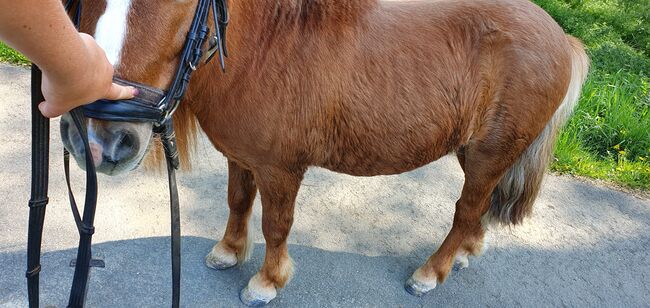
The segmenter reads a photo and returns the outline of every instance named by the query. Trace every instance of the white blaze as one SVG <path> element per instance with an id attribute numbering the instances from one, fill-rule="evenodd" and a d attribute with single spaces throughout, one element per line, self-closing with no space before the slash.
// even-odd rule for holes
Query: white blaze
<path id="1" fill-rule="evenodd" d="M 131 4 L 131 0 L 107 0 L 107 6 L 105 11 L 98 21 L 95 32 L 95 38 L 98 44 L 103 48 L 110 63 L 116 68 L 119 64 L 120 58 L 126 35 L 129 9 Z"/>

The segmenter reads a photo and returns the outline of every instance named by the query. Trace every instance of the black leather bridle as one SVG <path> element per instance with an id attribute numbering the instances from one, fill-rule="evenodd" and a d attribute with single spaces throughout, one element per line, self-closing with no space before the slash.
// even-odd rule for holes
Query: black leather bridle
<path id="1" fill-rule="evenodd" d="M 102 261 L 92 259 L 91 248 L 97 197 L 97 177 L 84 124 L 84 117 L 110 121 L 133 122 L 148 122 L 153 123 L 155 133 L 159 135 L 165 151 L 169 183 L 171 217 L 172 259 L 172 307 L 180 307 L 180 215 L 175 173 L 179 166 L 179 161 L 172 118 L 186 91 L 192 73 L 204 62 L 208 62 L 217 54 L 223 71 L 224 59 L 227 55 L 225 41 L 226 29 L 229 20 L 226 0 L 198 0 L 197 8 L 179 59 L 178 67 L 169 89 L 164 91 L 145 85 L 116 78 L 113 79 L 116 83 L 133 86 L 140 91 L 134 99 L 114 101 L 101 100 L 73 110 L 69 113 L 84 142 L 87 181 L 83 215 L 81 215 L 71 190 L 69 166 L 69 153 L 64 150 L 64 167 L 72 211 L 80 236 L 77 258 L 74 263 L 75 270 L 68 307 L 83 307 L 86 297 L 90 266 L 104 266 Z M 28 299 L 30 307 L 39 307 L 39 282 L 41 246 L 45 211 L 48 201 L 49 157 L 49 119 L 43 117 L 38 108 L 38 104 L 44 100 L 41 90 L 41 70 L 32 64 L 32 177 L 28 237 L 27 260 Z M 82 0 L 67 0 L 66 9 L 77 27 L 80 21 Z M 209 17 L 211 13 L 214 31 L 210 38 Z M 205 42 L 209 42 L 208 48 L 204 51 Z"/>

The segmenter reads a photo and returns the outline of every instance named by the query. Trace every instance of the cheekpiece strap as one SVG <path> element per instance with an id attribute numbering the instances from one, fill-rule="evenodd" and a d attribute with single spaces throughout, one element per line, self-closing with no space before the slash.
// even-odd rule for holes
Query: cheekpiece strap
<path id="1" fill-rule="evenodd" d="M 165 156 L 168 161 L 169 166 L 176 170 L 179 169 L 180 165 L 179 155 L 174 127 L 173 126 L 173 121 L 170 119 L 161 125 L 154 127 L 154 133 L 159 134 L 164 150 Z"/>

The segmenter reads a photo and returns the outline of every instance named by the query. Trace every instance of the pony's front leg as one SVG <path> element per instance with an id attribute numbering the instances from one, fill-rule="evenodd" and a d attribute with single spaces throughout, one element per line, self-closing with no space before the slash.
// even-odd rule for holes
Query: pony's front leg
<path id="1" fill-rule="evenodd" d="M 250 255 L 252 244 L 248 230 L 248 222 L 252 211 L 252 207 L 255 197 L 257 189 L 251 172 L 242 168 L 234 162 L 229 161 L 228 166 L 229 170 L 228 193 L 228 203 L 230 210 L 227 226 L 222 240 L 214 246 L 212 250 L 206 257 L 205 261 L 207 266 L 211 268 L 221 270 L 229 268 L 248 259 Z"/>
<path id="2" fill-rule="evenodd" d="M 294 204 L 304 173 L 306 169 L 290 170 L 275 168 L 268 168 L 255 172 L 255 178 L 260 191 L 263 209 L 262 222 L 262 227 L 266 243 L 266 253 L 264 263 L 260 270 L 249 282 L 247 286 L 240 292 L 240 298 L 244 304 L 251 306 L 264 305 L 277 296 L 277 289 L 284 287 L 291 277 L 293 272 L 293 264 L 288 252 L 287 239 L 293 222 Z"/>

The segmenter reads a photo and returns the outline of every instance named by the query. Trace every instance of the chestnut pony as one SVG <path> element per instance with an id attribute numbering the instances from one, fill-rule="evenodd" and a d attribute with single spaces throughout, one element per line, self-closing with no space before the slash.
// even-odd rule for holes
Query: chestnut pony
<path id="1" fill-rule="evenodd" d="M 186 157 L 199 126 L 214 145 L 229 161 L 228 203 L 230 211 L 225 234 L 205 259 L 209 268 L 225 269 L 247 260 L 251 245 L 248 226 L 253 200 L 259 190 L 263 208 L 262 227 L 266 243 L 265 262 L 240 295 L 248 305 L 268 303 L 288 281 L 294 271 L 286 242 L 293 220 L 294 202 L 305 172 L 312 165 L 338 172 L 361 176 L 396 174 L 412 170 L 454 152 L 465 173 L 465 182 L 456 209 L 452 228 L 441 246 L 408 280 L 405 288 L 414 295 L 425 294 L 446 278 L 455 260 L 467 265 L 468 256 L 480 254 L 487 224 L 517 224 L 530 214 L 559 129 L 573 110 L 589 68 L 588 59 L 580 42 L 569 36 L 542 9 L 525 0 L 455 0 L 409 1 L 343 0 L 229 0 L 230 24 L 228 29 L 226 71 L 222 73 L 216 61 L 199 68 L 193 76 L 187 95 L 175 117 L 182 157 Z M 82 31 L 94 34 L 120 77 L 164 89 L 168 87 L 197 2 L 193 0 L 87 0 L 82 13 Z M 110 175 L 137 167 L 151 142 L 151 124 L 117 123 L 87 120 L 94 158 L 99 170 Z M 77 132 L 69 126 L 68 116 L 62 122 L 63 141 L 79 162 L 84 163 Z"/>

